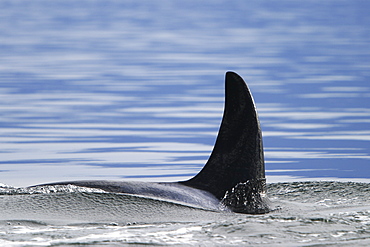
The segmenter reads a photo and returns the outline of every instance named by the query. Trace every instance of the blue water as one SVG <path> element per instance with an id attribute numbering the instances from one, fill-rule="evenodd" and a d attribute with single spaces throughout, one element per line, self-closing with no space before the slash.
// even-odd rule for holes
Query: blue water
<path id="1" fill-rule="evenodd" d="M 0 182 L 16 186 L 73 179 L 128 179 L 166 181 L 175 181 L 191 177 L 201 169 L 212 149 L 221 119 L 224 99 L 224 73 L 228 70 L 236 71 L 245 78 L 255 98 L 263 130 L 268 182 L 323 179 L 334 180 L 369 181 L 370 100 L 370 30 L 369 3 L 365 1 L 311 1 L 303 3 L 292 1 L 235 1 L 187 2 L 163 1 L 134 1 L 55 1 L 48 3 L 41 1 L 1 1 L 0 43 L 1 141 Z"/>
<path id="2" fill-rule="evenodd" d="M 370 32 L 367 2 L 334 1 L 299 3 L 288 1 L 279 4 L 263 1 L 226 3 L 222 1 L 199 3 L 190 0 L 185 3 L 143 1 L 139 3 L 107 1 L 103 3 L 87 1 L 58 1 L 47 4 L 37 1 L 3 1 L 1 15 L 0 68 L 2 157 L 0 182 L 20 186 L 43 182 L 73 179 L 112 179 L 177 180 L 187 178 L 197 173 L 206 161 L 213 145 L 222 115 L 223 101 L 223 77 L 226 70 L 235 70 L 245 78 L 254 95 L 262 124 L 266 154 L 267 179 L 271 181 L 285 181 L 299 179 L 369 179 L 370 102 L 366 99 L 370 96 L 369 76 L 370 72 Z"/>

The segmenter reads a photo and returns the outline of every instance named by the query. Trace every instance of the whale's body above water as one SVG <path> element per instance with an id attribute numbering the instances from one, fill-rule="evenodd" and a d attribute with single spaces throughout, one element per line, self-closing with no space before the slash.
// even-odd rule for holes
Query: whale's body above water
<path id="1" fill-rule="evenodd" d="M 72 185 L 90 188 L 96 188 L 109 192 L 130 194 L 173 201 L 212 210 L 227 209 L 235 212 L 256 214 L 257 213 L 266 213 L 270 211 L 265 194 L 265 176 L 264 157 L 261 130 L 253 98 L 246 84 L 240 76 L 233 72 L 227 72 L 225 82 L 225 101 L 224 114 L 216 142 L 211 155 L 203 169 L 194 177 L 189 180 L 185 181 L 167 183 L 118 181 L 73 181 L 53 183 L 46 185 Z"/>

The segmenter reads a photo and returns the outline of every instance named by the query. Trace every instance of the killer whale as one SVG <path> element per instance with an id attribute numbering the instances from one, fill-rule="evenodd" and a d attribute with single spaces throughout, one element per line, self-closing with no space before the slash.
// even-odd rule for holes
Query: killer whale
<path id="1" fill-rule="evenodd" d="M 266 187 L 264 157 L 261 129 L 254 101 L 248 86 L 238 74 L 228 71 L 225 76 L 225 100 L 224 111 L 218 135 L 212 152 L 207 162 L 201 171 L 192 178 L 186 181 L 172 182 L 141 182 L 96 180 L 86 181 L 71 181 L 45 184 L 37 186 L 45 186 L 68 185 L 100 189 L 108 192 L 128 194 L 168 200 L 211 210 L 227 209 L 237 213 L 258 214 L 266 213 L 271 211 L 269 202 L 266 196 Z"/>

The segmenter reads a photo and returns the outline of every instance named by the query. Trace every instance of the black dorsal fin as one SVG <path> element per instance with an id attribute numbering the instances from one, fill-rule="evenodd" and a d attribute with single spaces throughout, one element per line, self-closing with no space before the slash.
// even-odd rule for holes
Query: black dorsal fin
<path id="1" fill-rule="evenodd" d="M 264 156 L 261 130 L 253 98 L 245 82 L 240 76 L 233 72 L 227 72 L 225 82 L 225 102 L 224 113 L 222 121 L 214 148 L 210 157 L 203 169 L 194 177 L 188 181 L 180 182 L 188 186 L 208 191 L 221 200 L 227 191 L 231 189 L 238 184 L 248 181 L 259 181 L 264 182 L 265 178 Z"/>

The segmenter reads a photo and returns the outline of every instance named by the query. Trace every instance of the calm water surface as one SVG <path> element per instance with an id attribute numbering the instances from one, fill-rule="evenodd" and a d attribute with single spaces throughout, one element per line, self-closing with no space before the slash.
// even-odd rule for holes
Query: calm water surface
<path id="1" fill-rule="evenodd" d="M 305 2 L 287 1 L 187 1 L 182 3 L 174 1 L 102 1 L 48 1 L 0 1 L 0 134 L 1 138 L 0 183 L 16 187 L 56 181 L 87 179 L 119 179 L 149 181 L 176 181 L 190 178 L 202 168 L 211 152 L 222 116 L 224 100 L 224 73 L 229 70 L 237 71 L 246 80 L 255 98 L 263 131 L 268 182 L 280 182 L 324 180 L 370 182 L 370 83 L 370 4 L 366 1 L 311 1 Z"/>
<path id="2" fill-rule="evenodd" d="M 181 3 L 170 1 L 133 3 L 129 1 L 120 2 L 61 1 L 45 4 L 41 1 L 3 1 L 1 5 L 0 78 L 1 147 L 0 181 L 13 187 L 53 181 L 75 179 L 130 179 L 170 181 L 189 178 L 200 170 L 211 152 L 222 116 L 224 97 L 224 72 L 233 70 L 243 75 L 254 95 L 262 124 L 266 154 L 267 179 L 271 182 L 304 179 L 369 180 L 370 100 L 370 28 L 366 2 L 335 1 L 299 3 L 288 1 L 277 3 L 261 1 L 227 3 L 222 1 L 199 3 L 192 1 Z"/>

